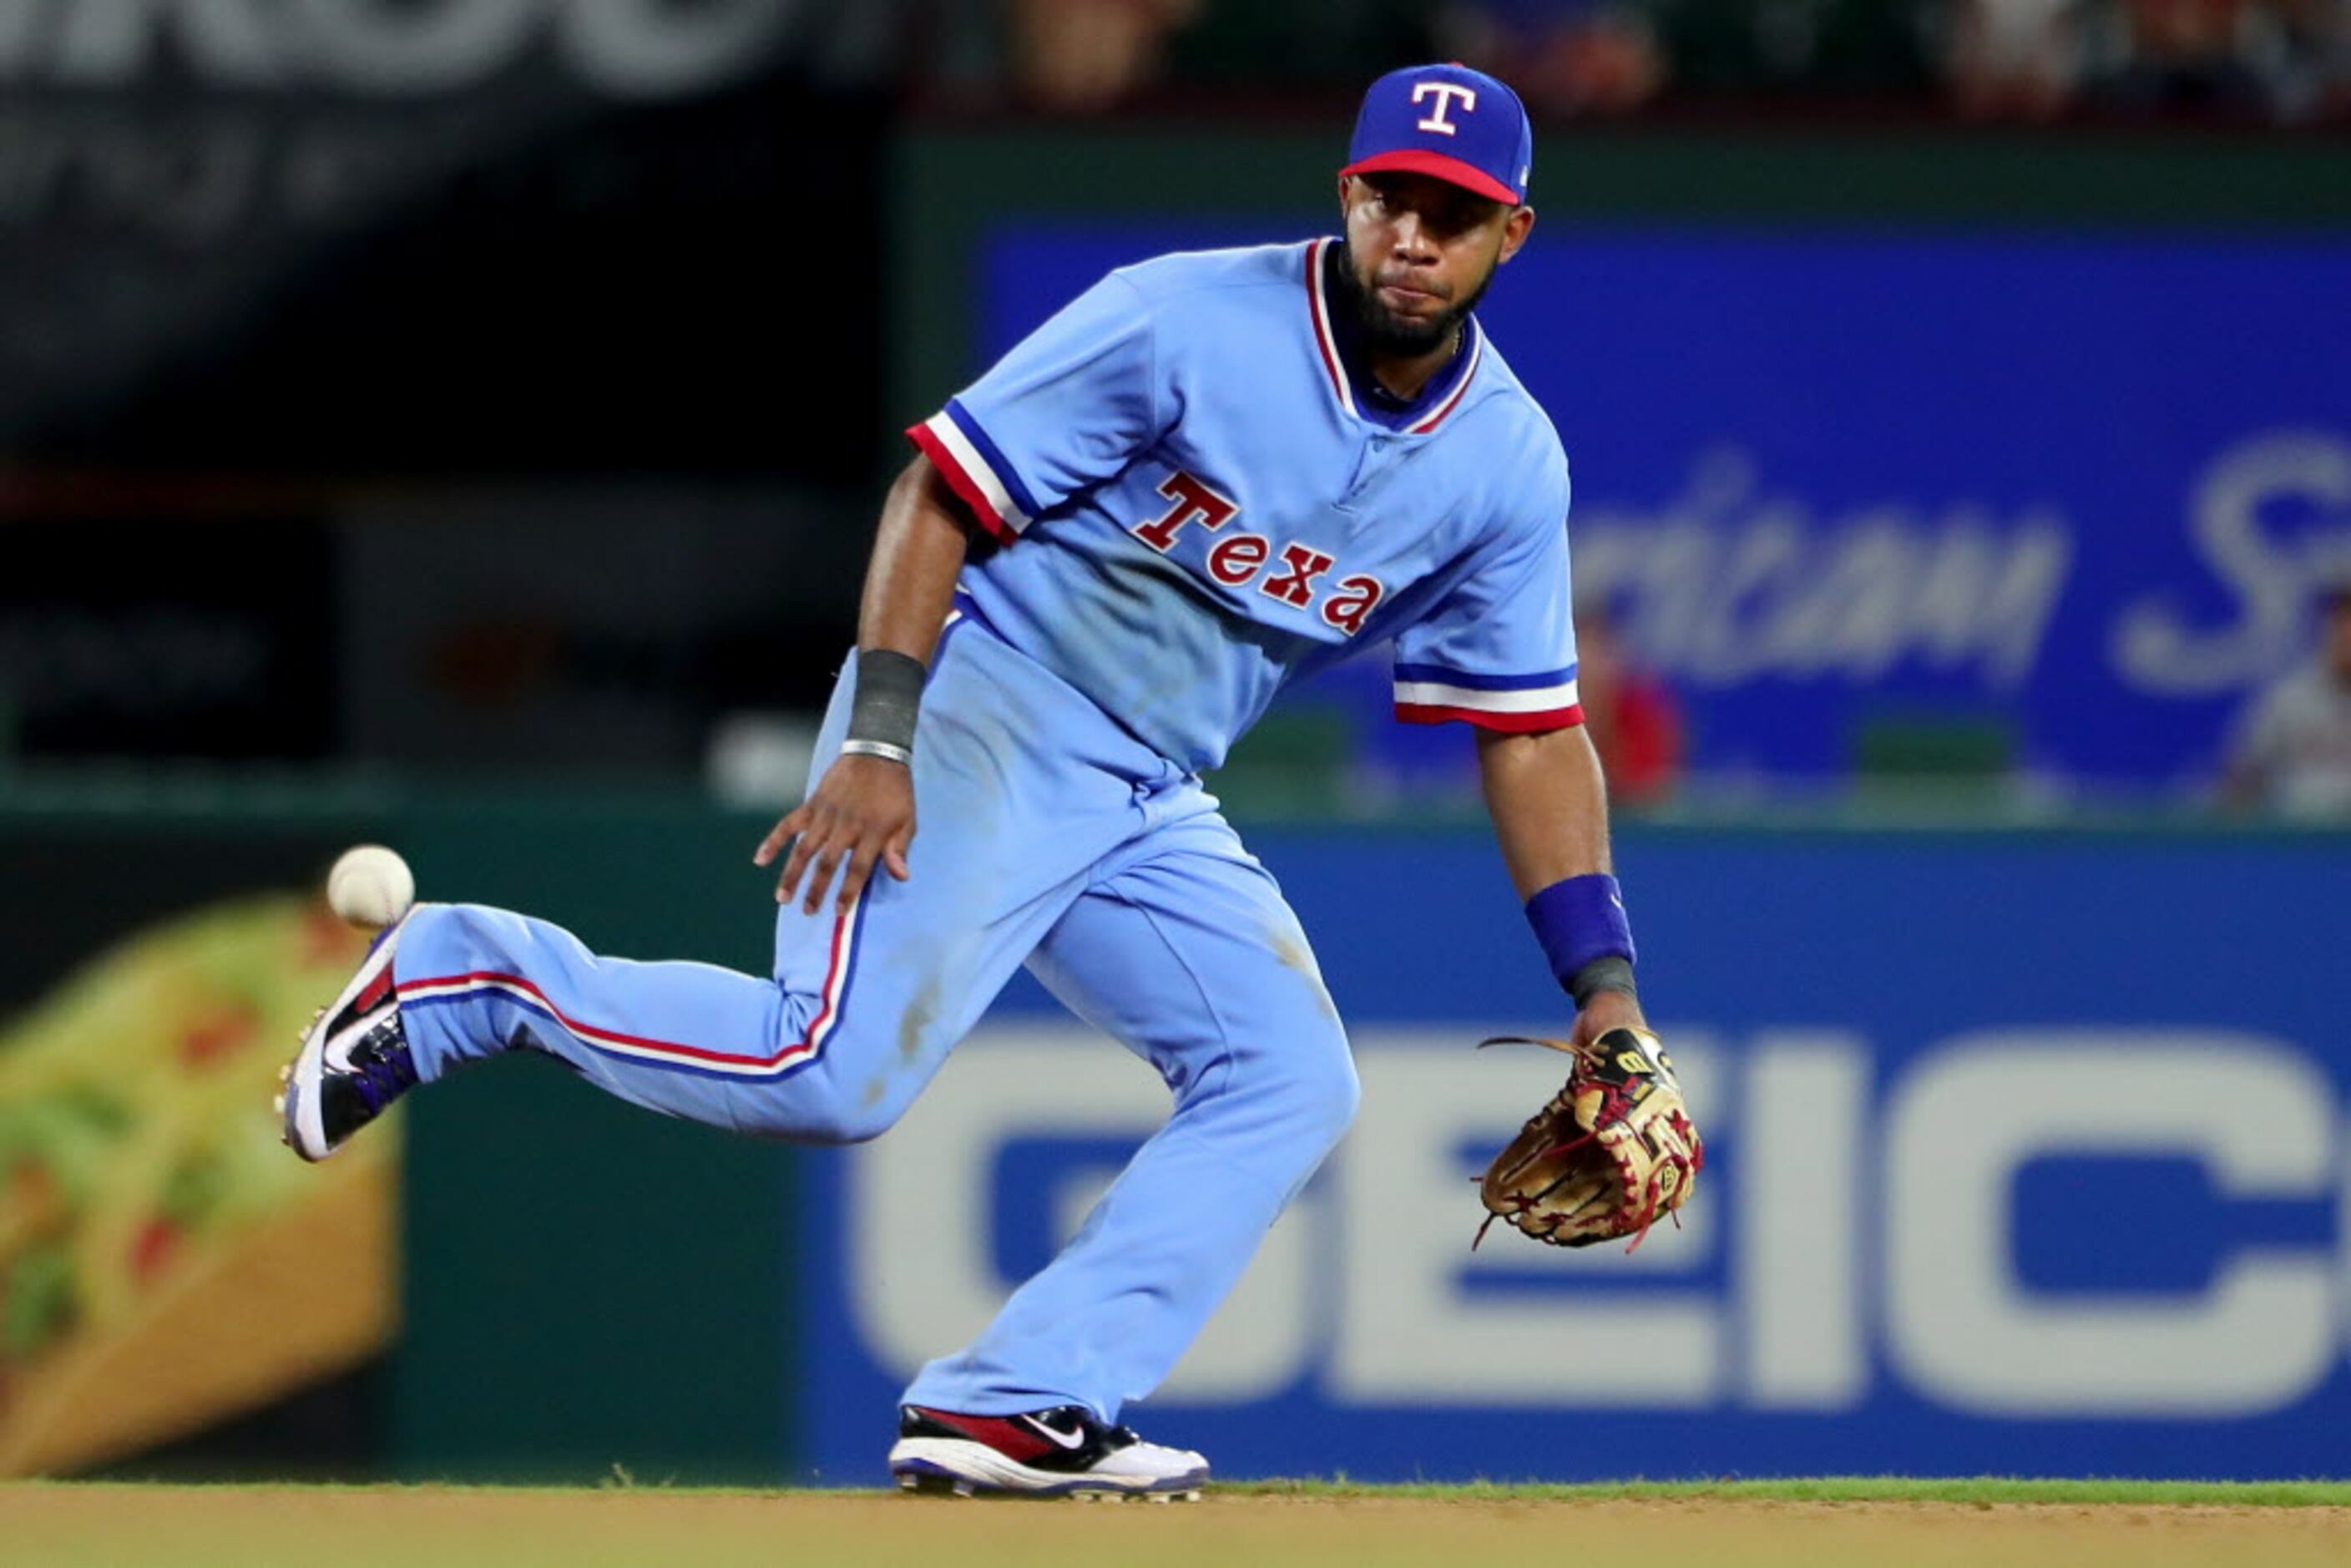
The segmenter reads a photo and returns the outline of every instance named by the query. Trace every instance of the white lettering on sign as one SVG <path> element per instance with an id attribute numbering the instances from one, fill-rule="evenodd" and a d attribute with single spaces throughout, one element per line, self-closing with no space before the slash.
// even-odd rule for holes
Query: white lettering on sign
<path id="1" fill-rule="evenodd" d="M 1468 1178 L 1558 1084 L 1558 1060 L 1537 1050 L 1463 1065 L 1460 1044 L 1474 1026 L 1357 1030 L 1363 1109 L 1342 1147 L 1282 1221 L 1162 1396 L 1168 1403 L 1249 1404 L 1308 1385 L 1336 1405 L 1848 1411 L 1883 1393 L 1887 1377 L 1946 1410 L 2019 1419 L 2232 1417 L 2287 1408 L 2320 1389 L 2338 1357 L 2337 1305 L 2351 1305 L 2351 1236 L 2338 1243 L 2217 1245 L 2213 1278 L 2198 1291 L 2038 1291 L 2019 1275 L 2015 1226 L 2021 1172 L 2049 1155 L 2179 1155 L 2200 1162 L 2219 1199 L 2327 1201 L 2342 1180 L 2336 1094 L 2317 1061 L 2284 1040 L 2241 1033 L 2053 1029 L 1965 1035 L 1935 1045 L 1888 1085 L 1876 1084 L 1869 1042 L 1848 1031 L 1766 1029 L 1730 1041 L 1669 1021 L 1664 1029 L 1715 1154 L 1680 1230 L 1661 1226 L 1638 1250 L 1542 1249 L 1498 1226 L 1476 1253 L 1468 1245 L 1482 1214 Z M 1168 1097 L 1155 1075 L 1106 1040 L 1068 1025 L 986 1030 L 885 1141 L 845 1151 L 844 1268 L 861 1335 L 881 1365 L 900 1376 L 969 1341 L 1019 1282 L 996 1268 L 1001 1150 L 1029 1137 L 1143 1139 L 1165 1118 Z M 1055 1238 L 1072 1236 L 1112 1172 L 1094 1162 L 1070 1165 L 1012 1198 Z M 2137 1215 L 2138 1236 L 2179 1237 L 2162 1216 Z"/>
<path id="2" fill-rule="evenodd" d="M 2293 1404 L 2323 1384 L 2334 1363 L 2334 1265 L 2323 1252 L 2248 1248 L 2225 1258 L 2209 1288 L 2186 1299 L 2116 1293 L 2040 1300 L 2016 1278 L 2011 1232 L 2017 1173 L 2032 1158 L 2063 1154 L 2173 1154 L 2198 1156 L 2223 1197 L 2319 1197 L 2330 1194 L 2335 1172 L 2331 1086 L 2308 1059 L 2274 1041 L 2238 1034 L 2082 1030 L 1985 1034 L 1957 1039 L 1907 1077 L 1887 1119 L 1888 1335 L 1900 1365 L 1919 1387 L 1959 1410 L 2009 1416 L 2247 1416 Z"/>
<path id="3" fill-rule="evenodd" d="M 382 97 L 429 97 L 477 86 L 545 42 L 581 84 L 618 98 L 664 98 L 705 90 L 752 69 L 802 8 L 798 0 L 17 0 L 0 6 L 0 81 L 91 88 L 137 87 L 169 64 L 206 86 L 246 89 L 282 87 L 335 89 Z"/>
<path id="4" fill-rule="evenodd" d="M 2012 691 L 2034 672 L 2073 559 L 2073 528 L 2054 507 L 2031 507 L 2004 518 L 1987 504 L 1962 500 L 1938 505 L 1889 500 L 1831 516 L 1798 497 L 1763 489 L 1751 457 L 1728 447 L 1700 457 L 1684 491 L 1651 512 L 1600 502 L 1583 512 L 1573 526 L 1577 583 L 1624 605 L 1626 637 L 1658 672 L 1702 687 L 1730 687 L 1766 678 L 1878 680 L 1907 660 L 1941 671 L 1975 670 L 1988 687 Z"/>
<path id="5" fill-rule="evenodd" d="M 1654 507 L 1599 500 L 1583 508 L 1573 526 L 1578 584 L 1623 606 L 1627 637 L 1656 669 L 1698 688 L 1729 688 L 1765 679 L 1881 681 L 1901 665 L 1976 676 L 1987 691 L 2013 692 L 2035 676 L 2074 562 L 2076 526 L 2063 509 L 2045 501 L 2003 511 L 1982 500 L 1891 497 L 1836 511 L 1763 482 L 1750 454 L 1727 445 L 1699 455 L 1682 488 Z M 2190 700 L 2245 689 L 2277 676 L 2308 653 L 2310 609 L 2321 586 L 2351 572 L 2351 434 L 2290 430 L 2263 432 L 2222 449 L 2196 476 L 2185 505 L 2187 537 L 2221 599 L 2218 611 L 2199 612 L 2166 591 L 2101 607 L 2105 658 L 2125 690 Z"/>
<path id="6" fill-rule="evenodd" d="M 2351 570 L 2351 437 L 2318 432 L 2279 432 L 2255 437 L 2226 451 L 2204 471 L 2189 508 L 2188 529 L 2202 562 L 2231 601 L 2231 618 L 2209 626 L 2165 595 L 2146 598 L 2126 609 L 2113 629 L 2112 657 L 2116 673 L 2133 688 L 2166 695 L 2199 696 L 2266 680 L 2292 665 L 2307 653 L 2305 614 L 2316 589 Z M 2304 526 L 2290 530 L 2276 526 L 2299 512 Z"/>
<path id="7" fill-rule="evenodd" d="M 1416 122 L 1416 129 L 1450 136 L 1458 134 L 1459 129 L 1447 118 L 1451 105 L 1458 101 L 1463 112 L 1474 112 L 1477 105 L 1477 94 L 1474 89 L 1450 82 L 1425 81 L 1415 85 L 1411 100 L 1416 106 L 1433 97 L 1435 104 L 1426 116 Z"/>
<path id="8" fill-rule="evenodd" d="M 1747 1403 L 1761 1409 L 1843 1410 L 1861 1402 L 1868 1386 L 1868 1355 L 1862 1320 L 1862 1196 L 1871 1186 L 1862 1130 L 1867 1124 L 1871 1065 L 1862 1040 L 1849 1034 L 1790 1032 L 1759 1034 L 1749 1046 L 1739 1123 L 1747 1167 L 1735 1187 L 1736 1285 L 1743 1302 L 1740 1363 L 1747 1371 Z"/>

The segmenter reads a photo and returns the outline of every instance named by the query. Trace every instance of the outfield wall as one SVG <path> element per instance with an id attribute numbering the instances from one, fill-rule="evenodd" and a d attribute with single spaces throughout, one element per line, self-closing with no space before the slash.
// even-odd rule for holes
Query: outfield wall
<path id="1" fill-rule="evenodd" d="M 1683 1065 L 1711 1159 L 1686 1228 L 1654 1234 L 1636 1254 L 1552 1252 L 1498 1231 L 1473 1255 L 1474 1173 L 1556 1080 L 1545 1053 L 1472 1056 L 1478 1037 L 1563 1023 L 1488 847 L 1473 839 L 1258 834 L 1257 845 L 1300 907 L 1355 1038 L 1366 1092 L 1360 1120 L 1174 1385 L 1134 1417 L 1243 1475 L 1311 1471 L 1386 1479 L 1846 1473 L 2273 1476 L 2340 1472 L 2351 1395 L 2351 1263 L 2340 1221 L 2351 1124 L 2351 925 L 2340 901 L 2351 848 L 2343 839 L 1628 832 L 1619 847 L 1652 1010 Z M 879 1477 L 874 1414 L 920 1358 L 959 1342 L 1077 1220 L 1164 1102 L 1150 1071 L 1022 998 L 1005 1009 L 891 1139 L 810 1166 L 815 1190 L 802 1429 L 807 1463 L 834 1479 Z M 1638 1452 L 1586 1440 L 1603 1416 Z"/>
<path id="2" fill-rule="evenodd" d="M 1581 1440 L 1599 1415 L 1641 1434 L 1637 1468 L 1654 1476 L 1881 1471 L 2265 1477 L 2343 1474 L 2351 1396 L 2351 1263 L 2342 1216 L 2351 1157 L 2351 837 L 2243 831 L 1754 831 L 1628 826 L 1619 843 L 1652 1011 L 1682 1061 L 1712 1157 L 1687 1228 L 1654 1234 L 1638 1253 L 1552 1253 L 1499 1231 L 1474 1256 L 1472 1173 L 1556 1080 L 1547 1053 L 1470 1053 L 1482 1033 L 1564 1025 L 1489 843 L 1476 831 L 1251 831 L 1301 913 L 1355 1036 L 1366 1092 L 1361 1120 L 1174 1385 L 1134 1413 L 1152 1431 L 1207 1448 L 1229 1473 L 1599 1477 L 1632 1462 Z M 496 1064 L 407 1103 L 402 1317 L 377 1463 L 412 1476 L 496 1477 L 878 1480 L 893 1393 L 914 1361 L 956 1344 L 1055 1243 L 1165 1105 L 1149 1070 L 1060 1017 L 1024 978 L 904 1127 L 856 1152 L 796 1154 L 634 1113 L 537 1061 Z M 672 796 L 399 798 L 259 805 L 131 796 L 110 810 L 83 794 L 0 817 L 12 927 L 31 954 L 54 931 L 96 945 L 92 897 L 126 930 L 256 887 L 298 887 L 342 841 L 381 835 L 410 851 L 432 895 L 508 903 L 564 921 L 604 951 L 763 965 L 771 907 L 747 852 L 765 821 Z"/>

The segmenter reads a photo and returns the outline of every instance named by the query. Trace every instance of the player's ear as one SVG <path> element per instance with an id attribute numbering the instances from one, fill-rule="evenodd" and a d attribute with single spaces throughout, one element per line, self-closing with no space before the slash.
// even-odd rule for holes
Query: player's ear
<path id="1" fill-rule="evenodd" d="M 1498 264 L 1510 262 L 1524 245 L 1535 224 L 1536 214 L 1531 206 L 1522 204 L 1512 210 L 1506 221 L 1503 242 Z"/>
<path id="2" fill-rule="evenodd" d="M 1351 210 L 1353 197 L 1352 185 L 1354 177 L 1343 173 L 1337 176 L 1336 188 L 1340 209 L 1343 218 Z"/>

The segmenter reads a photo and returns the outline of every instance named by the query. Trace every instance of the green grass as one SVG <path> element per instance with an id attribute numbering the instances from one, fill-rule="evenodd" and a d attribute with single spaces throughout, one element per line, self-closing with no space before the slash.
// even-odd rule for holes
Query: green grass
<path id="1" fill-rule="evenodd" d="M 2351 1508 L 2351 1480 L 2234 1481 L 1863 1477 L 1702 1481 L 1373 1483 L 1342 1478 L 1222 1481 L 1207 1489 L 1211 1496 L 1346 1501 L 1381 1499 L 1470 1502 L 1592 1502 L 1692 1499 L 1738 1501 L 1942 1503 L 1980 1506 L 2007 1505 L 2184 1507 Z M 595 1488 L 473 1486 L 456 1482 L 402 1485 L 228 1483 L 182 1490 L 326 1493 L 472 1492 L 505 1496 L 565 1496 L 590 1490 L 630 1490 L 719 1498 L 854 1498 L 878 1495 L 878 1490 L 778 1488 L 770 1490 L 644 1484 L 618 1476 Z M 12 1490 L 138 1490 L 159 1483 L 131 1481 L 0 1480 L 0 1498 Z"/>

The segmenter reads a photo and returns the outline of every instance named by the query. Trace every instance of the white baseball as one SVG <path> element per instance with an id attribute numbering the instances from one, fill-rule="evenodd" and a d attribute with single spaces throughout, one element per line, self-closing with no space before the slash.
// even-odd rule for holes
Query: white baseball
<path id="1" fill-rule="evenodd" d="M 349 849 L 334 862 L 327 880 L 327 900 L 333 912 L 345 922 L 364 929 L 381 929 L 399 920 L 415 902 L 415 884 L 411 868 L 398 853 L 381 845 L 365 844 Z"/>

